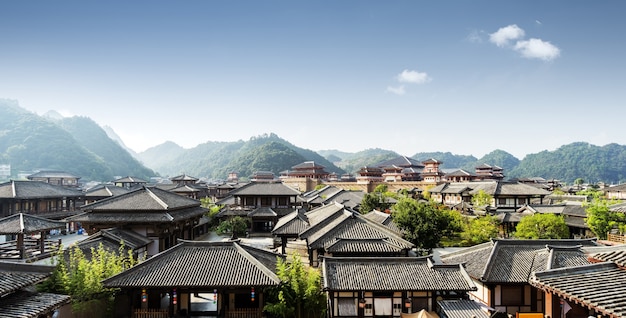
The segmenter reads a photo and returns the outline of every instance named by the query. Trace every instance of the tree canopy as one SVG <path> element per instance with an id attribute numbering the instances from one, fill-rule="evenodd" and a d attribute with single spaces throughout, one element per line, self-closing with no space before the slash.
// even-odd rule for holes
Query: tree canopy
<path id="1" fill-rule="evenodd" d="M 526 239 L 558 239 L 569 238 L 569 230 L 564 220 L 564 217 L 559 215 L 548 213 L 542 214 L 538 213 L 536 214 L 523 217 L 516 227 L 515 237 Z"/>
<path id="2" fill-rule="evenodd" d="M 610 201 L 596 196 L 586 207 L 587 216 L 586 223 L 594 234 L 600 239 L 606 239 L 608 234 L 612 229 L 616 228 L 620 230 L 620 232 L 624 232 L 626 225 L 626 215 L 623 213 L 610 211 L 609 207 Z"/>
<path id="3" fill-rule="evenodd" d="M 403 232 L 406 239 L 414 244 L 419 249 L 429 252 L 431 252 L 433 248 L 438 247 L 443 237 L 451 235 L 461 230 L 461 226 L 453 215 L 451 211 L 432 202 L 419 202 L 411 198 L 400 198 L 398 202 L 392 207 L 392 214 L 393 220 Z"/>

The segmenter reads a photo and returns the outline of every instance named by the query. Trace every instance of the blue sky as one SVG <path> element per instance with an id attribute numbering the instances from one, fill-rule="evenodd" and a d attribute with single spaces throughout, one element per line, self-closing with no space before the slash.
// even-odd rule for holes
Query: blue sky
<path id="1" fill-rule="evenodd" d="M 579 140 L 602 146 L 609 143 L 626 144 L 623 106 L 626 99 L 626 44 L 624 40 L 626 1 L 340 1 L 0 1 L 0 98 L 17 100 L 22 107 L 40 114 L 53 109 L 65 115 L 87 116 L 114 129 L 129 147 L 141 151 L 169 140 L 188 148 L 207 141 L 234 141 L 272 132 L 298 146 L 314 150 L 333 149 L 354 152 L 370 148 L 384 148 L 409 156 L 419 152 L 443 151 L 479 157 L 498 148 L 522 159 L 526 154 L 549 150 Z"/>

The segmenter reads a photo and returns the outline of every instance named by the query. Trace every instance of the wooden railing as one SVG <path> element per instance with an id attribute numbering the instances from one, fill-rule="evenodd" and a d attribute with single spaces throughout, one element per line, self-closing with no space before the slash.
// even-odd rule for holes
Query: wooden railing
<path id="1" fill-rule="evenodd" d="M 168 318 L 169 314 L 167 309 L 135 309 L 133 313 L 133 318 Z"/>
<path id="2" fill-rule="evenodd" d="M 262 317 L 261 315 L 261 311 L 258 309 L 252 308 L 248 308 L 250 309 L 238 309 L 228 310 L 225 317 L 228 318 L 258 318 Z"/>
<path id="3" fill-rule="evenodd" d="M 626 236 L 621 234 L 613 234 L 609 233 L 607 236 L 608 241 L 615 242 L 619 243 L 626 244 Z"/>

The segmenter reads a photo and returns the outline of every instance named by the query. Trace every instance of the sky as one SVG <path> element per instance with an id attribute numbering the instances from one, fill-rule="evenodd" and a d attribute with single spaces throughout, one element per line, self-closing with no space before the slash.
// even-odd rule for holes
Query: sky
<path id="1" fill-rule="evenodd" d="M 581 140 L 600 146 L 611 143 L 626 144 L 625 104 L 626 96 L 626 2 L 617 0 L 491 1 L 270 1 L 0 1 L 0 98 L 16 100 L 21 107 L 41 115 L 52 109 L 66 116 L 85 116 L 111 128 L 137 153 L 170 140 L 188 149 L 204 142 L 245 140 L 271 132 L 297 146 L 317 151 L 332 149 L 355 152 L 371 148 L 391 149 L 402 155 L 439 151 L 479 157 L 499 148 L 519 158 Z"/>

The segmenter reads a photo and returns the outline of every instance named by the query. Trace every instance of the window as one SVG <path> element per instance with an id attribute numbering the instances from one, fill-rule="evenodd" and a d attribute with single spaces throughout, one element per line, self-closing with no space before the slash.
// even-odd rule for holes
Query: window
<path id="1" fill-rule="evenodd" d="M 272 202 L 272 198 L 270 197 L 262 197 L 261 200 L 261 206 L 271 206 Z"/>
<path id="2" fill-rule="evenodd" d="M 523 300 L 524 296 L 524 290 L 523 286 L 501 286 L 501 305 L 508 306 L 518 306 L 524 304 Z"/>
<path id="3" fill-rule="evenodd" d="M 341 316 L 357 316 L 357 306 L 354 298 L 337 298 L 338 315 Z"/>
<path id="4" fill-rule="evenodd" d="M 524 198 L 519 198 L 517 199 L 518 205 L 524 205 L 526 203 L 526 199 Z"/>
<path id="5" fill-rule="evenodd" d="M 286 197 L 279 197 L 278 200 L 278 205 L 281 206 L 288 206 L 288 198 Z"/>
<path id="6" fill-rule="evenodd" d="M 498 205 L 507 205 L 507 199 L 505 198 L 499 198 L 498 201 Z"/>

